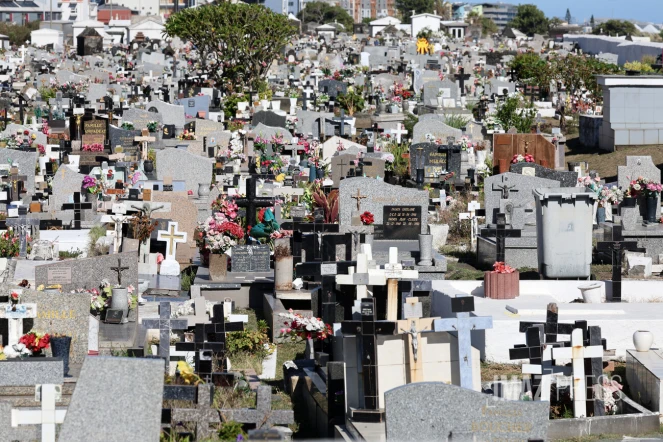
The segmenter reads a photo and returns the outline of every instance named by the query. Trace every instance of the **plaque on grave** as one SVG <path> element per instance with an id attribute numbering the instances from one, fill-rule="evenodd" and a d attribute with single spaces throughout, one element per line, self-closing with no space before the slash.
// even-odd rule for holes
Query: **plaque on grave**
<path id="1" fill-rule="evenodd" d="M 232 251 L 231 272 L 266 272 L 270 271 L 270 248 L 266 245 L 248 245 L 233 247 Z"/>
<path id="2" fill-rule="evenodd" d="M 56 284 L 72 284 L 72 271 L 71 267 L 56 267 L 54 268 L 48 268 L 47 273 L 47 282 L 49 285 Z"/>
<path id="3" fill-rule="evenodd" d="M 106 135 L 106 120 L 94 119 L 93 120 L 83 121 L 83 130 L 84 134 L 95 134 Z"/>
<path id="4" fill-rule="evenodd" d="M 422 219 L 421 206 L 383 206 L 383 215 L 384 239 L 418 239 L 418 236 L 421 232 L 421 225 Z"/>
<path id="5" fill-rule="evenodd" d="M 320 269 L 321 275 L 335 275 L 338 273 L 337 268 L 337 264 L 335 263 L 329 263 L 325 264 L 320 264 Z"/>
<path id="6" fill-rule="evenodd" d="M 171 139 L 175 138 L 175 125 L 169 124 L 171 125 L 164 125 L 162 131 L 162 139 Z"/>
<path id="7" fill-rule="evenodd" d="M 113 309 L 109 309 L 106 311 L 106 315 L 105 322 L 109 324 L 120 324 L 122 320 L 124 312 L 120 309 L 117 310 Z"/>

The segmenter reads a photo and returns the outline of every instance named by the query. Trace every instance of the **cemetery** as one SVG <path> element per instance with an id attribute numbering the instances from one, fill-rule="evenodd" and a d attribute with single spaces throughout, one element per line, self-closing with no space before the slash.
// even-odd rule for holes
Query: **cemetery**
<path id="1" fill-rule="evenodd" d="M 334 20 L 306 21 L 253 4 L 227 2 L 190 7 L 177 4 L 167 19 L 99 21 L 81 6 L 73 26 L 75 38 L 42 22 L 31 41 L 5 48 L 0 61 L 0 441 L 209 441 L 342 439 L 348 441 L 440 440 L 444 441 L 661 440 L 663 315 L 662 116 L 657 99 L 663 83 L 660 58 L 640 72 L 609 37 L 568 35 L 557 39 L 532 32 L 484 32 L 474 19 L 446 20 L 435 11 L 407 11 L 408 20 L 388 16 L 348 30 Z M 40 45 L 46 33 L 59 41 Z M 614 57 L 591 48 L 613 48 Z"/>

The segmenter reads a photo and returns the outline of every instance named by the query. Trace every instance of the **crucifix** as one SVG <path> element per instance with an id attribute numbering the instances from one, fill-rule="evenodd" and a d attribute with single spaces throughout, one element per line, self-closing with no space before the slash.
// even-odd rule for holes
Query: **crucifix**
<path id="1" fill-rule="evenodd" d="M 271 197 L 264 197 L 256 198 L 256 177 L 251 176 L 246 179 L 246 197 L 234 200 L 238 207 L 245 208 L 246 210 L 246 225 L 252 227 L 256 225 L 256 209 L 264 207 L 272 207 L 274 204 L 275 198 Z M 247 228 L 247 239 L 249 233 Z"/>
<path id="2" fill-rule="evenodd" d="M 502 213 L 498 213 L 496 216 L 497 223 L 495 228 L 487 228 L 481 229 L 481 236 L 486 237 L 495 236 L 496 244 L 496 262 L 505 262 L 505 240 L 507 237 L 516 238 L 521 238 L 521 230 L 517 229 L 506 228 L 506 214 Z"/>
<path id="3" fill-rule="evenodd" d="M 123 267 L 122 265 L 121 267 L 121 258 L 118 258 L 118 265 L 115 267 L 111 267 L 109 268 L 117 273 L 118 284 L 121 286 L 122 285 L 121 278 L 122 273 L 124 270 L 128 270 L 130 268 L 127 266 Z"/>
<path id="4" fill-rule="evenodd" d="M 352 266 L 348 267 L 348 275 L 336 275 L 336 285 L 353 285 L 357 287 L 357 294 L 354 307 L 352 308 L 353 317 L 360 316 L 360 305 L 363 300 L 368 297 L 368 286 L 382 286 L 386 285 L 386 278 L 384 272 L 376 269 L 368 269 L 368 262 L 373 258 L 370 244 L 362 244 L 361 247 L 362 252 L 357 254 L 356 263 L 356 268 Z"/>
<path id="5" fill-rule="evenodd" d="M 55 442 L 56 438 L 56 424 L 63 424 L 67 412 L 66 408 L 56 408 L 56 403 L 62 394 L 62 385 L 43 384 L 35 387 L 37 395 L 41 403 L 41 408 L 20 408 L 11 410 L 11 426 L 16 427 L 23 425 L 41 425 L 41 442 Z"/>
<path id="6" fill-rule="evenodd" d="M 603 241 L 597 243 L 597 251 L 602 252 L 607 252 L 611 254 L 612 272 L 611 284 L 612 290 L 611 302 L 621 302 L 622 265 L 623 255 L 622 251 L 645 251 L 644 249 L 640 249 L 636 241 L 624 241 L 621 226 L 613 226 L 612 231 L 612 241 Z"/>
<path id="7" fill-rule="evenodd" d="M 153 142 L 157 139 L 150 135 L 148 129 L 143 129 L 140 136 L 134 137 L 134 141 L 139 142 L 141 146 L 141 160 L 147 160 L 148 148 L 148 143 Z"/>
<path id="8" fill-rule="evenodd" d="M 573 371 L 573 388 L 574 418 L 586 417 L 586 403 L 587 398 L 586 391 L 585 366 L 584 358 L 603 358 L 603 347 L 599 345 L 584 346 L 583 330 L 579 328 L 575 328 L 571 334 L 571 347 L 553 348 L 552 353 L 553 358 L 571 359 Z"/>
<path id="9" fill-rule="evenodd" d="M 472 371 L 472 355 L 471 332 L 475 330 L 483 330 L 493 328 L 492 317 L 470 317 L 470 313 L 474 310 L 474 296 L 465 296 L 461 297 L 456 297 L 451 299 L 451 311 L 456 314 L 456 318 L 435 319 L 434 324 L 434 331 L 456 331 L 458 342 L 458 358 L 460 377 L 460 386 L 469 389 L 474 389 Z"/>
<path id="10" fill-rule="evenodd" d="M 514 190 L 516 186 L 515 184 L 510 186 L 506 184 L 506 181 L 508 181 L 508 177 L 502 176 L 502 185 L 494 184 L 492 190 L 495 191 L 501 191 L 501 199 L 509 199 L 509 196 L 511 192 L 519 192 L 518 188 Z"/>
<path id="11" fill-rule="evenodd" d="M 14 227 L 19 235 L 20 240 L 19 257 L 25 258 L 27 254 L 27 239 L 30 234 L 31 236 L 32 229 L 39 225 L 40 221 L 37 219 L 27 218 L 27 209 L 22 207 L 19 210 L 19 217 L 7 219 L 6 224 L 8 226 Z"/>
<path id="12" fill-rule="evenodd" d="M 119 215 L 115 217 L 109 217 L 114 224 L 114 252 L 119 253 L 120 248 L 122 244 L 122 225 L 133 217 L 129 216 L 123 215 Z"/>
<path id="13" fill-rule="evenodd" d="M 171 422 L 192 422 L 195 426 L 196 440 L 205 440 L 217 435 L 217 430 L 210 428 L 210 424 L 217 424 L 221 422 L 221 417 L 218 410 L 213 407 L 214 386 L 207 384 L 199 384 L 197 387 L 197 403 L 195 409 L 185 409 L 175 408 L 171 410 Z"/>
<path id="14" fill-rule="evenodd" d="M 27 180 L 27 176 L 23 175 L 19 175 L 18 168 L 14 167 L 13 166 L 8 177 L 2 178 L 8 180 L 6 181 L 10 186 L 10 201 L 19 201 L 24 190 L 24 185 Z"/>
<path id="15" fill-rule="evenodd" d="M 367 198 L 367 196 L 362 196 L 359 188 L 357 189 L 357 193 L 355 196 L 351 196 L 351 198 L 356 200 L 357 208 L 357 210 L 359 213 L 360 209 L 361 200 Z"/>
<path id="16" fill-rule="evenodd" d="M 159 339 L 158 356 L 165 359 L 166 372 L 169 370 L 170 358 L 170 338 L 171 330 L 186 330 L 188 327 L 188 319 L 171 319 L 171 304 L 168 302 L 161 302 L 159 305 L 159 319 L 142 319 L 142 325 L 147 329 L 159 329 Z"/>
<path id="17" fill-rule="evenodd" d="M 81 196 L 80 192 L 74 192 L 73 198 L 75 202 L 71 203 L 63 204 L 62 209 L 65 210 L 74 210 L 74 227 L 77 231 L 81 229 L 81 212 L 86 209 L 92 209 L 92 203 L 85 203 L 81 202 Z M 66 167 L 62 167 L 63 173 L 65 168 Z"/>
<path id="18" fill-rule="evenodd" d="M 18 343 L 20 338 L 23 334 L 23 319 L 33 319 L 37 318 L 37 304 L 23 304 L 13 305 L 9 303 L 2 303 L 0 306 L 0 319 L 8 319 L 8 345 L 11 346 Z"/>
<path id="19" fill-rule="evenodd" d="M 423 331 L 433 332 L 434 322 L 437 318 L 422 318 L 422 306 L 417 297 L 411 297 L 406 300 L 406 305 L 411 307 L 404 309 L 404 315 L 405 319 L 397 321 L 398 330 L 402 333 L 407 335 L 407 344 L 409 348 L 408 357 L 409 355 L 409 372 L 406 379 L 406 383 L 424 382 L 423 351 L 422 341 L 420 342 L 421 335 Z"/>

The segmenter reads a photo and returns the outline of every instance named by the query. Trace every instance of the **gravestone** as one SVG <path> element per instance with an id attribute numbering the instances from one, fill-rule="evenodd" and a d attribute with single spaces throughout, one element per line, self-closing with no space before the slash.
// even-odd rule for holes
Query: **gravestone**
<path id="1" fill-rule="evenodd" d="M 185 181 L 187 191 L 192 190 L 196 196 L 199 184 L 208 184 L 212 181 L 213 160 L 196 155 L 180 149 L 167 148 L 157 152 L 156 156 L 157 172 L 157 179 L 162 180 L 166 177 L 170 177 L 174 180 L 180 180 Z"/>
<path id="2" fill-rule="evenodd" d="M 245 246 L 236 246 L 232 248 L 232 255 L 231 268 L 233 272 L 270 272 L 270 250 L 268 245 L 247 245 Z"/>
<path id="3" fill-rule="evenodd" d="M 624 190 L 628 189 L 630 182 L 640 177 L 652 180 L 661 183 L 661 171 L 653 162 L 651 156 L 627 156 L 626 159 L 627 162 L 625 166 L 618 166 L 618 186 Z M 656 205 L 656 219 L 660 219 L 661 214 L 660 201 L 661 196 L 658 193 L 658 201 Z M 645 215 L 646 207 L 644 200 L 639 204 L 641 211 L 641 215 Z"/>
<path id="4" fill-rule="evenodd" d="M 411 179 L 416 179 L 417 169 L 421 166 L 424 170 L 424 182 L 439 182 L 438 177 L 453 172 L 455 178 L 459 178 L 461 171 L 461 152 L 459 146 L 453 146 L 450 150 L 448 145 L 439 145 L 432 143 L 419 143 L 417 144 L 412 144 L 410 150 L 410 169 Z"/>
<path id="5" fill-rule="evenodd" d="M 442 81 L 431 81 L 424 84 L 422 98 L 425 105 L 430 105 L 434 102 L 436 102 L 439 96 L 445 99 L 445 107 L 456 107 L 456 100 L 459 99 L 459 89 L 457 84 L 453 81 L 446 79 Z"/>
<path id="6" fill-rule="evenodd" d="M 286 115 L 281 115 L 271 111 L 258 111 L 253 115 L 252 124 L 253 126 L 257 126 L 258 124 L 262 124 L 266 126 L 277 128 L 286 128 Z"/>
<path id="7" fill-rule="evenodd" d="M 110 146 L 114 153 L 125 153 L 127 159 L 139 157 L 138 151 L 139 145 L 135 142 L 135 138 L 141 136 L 141 130 L 127 130 L 111 126 L 110 129 L 109 138 Z"/>
<path id="8" fill-rule="evenodd" d="M 53 213 L 61 210 L 63 204 L 68 203 L 71 196 L 76 192 L 80 192 L 82 187 L 82 183 L 85 176 L 73 171 L 68 167 L 62 165 L 55 174 L 52 183 L 52 193 L 49 197 L 49 212 Z"/>
<path id="9" fill-rule="evenodd" d="M 347 91 L 347 84 L 343 82 L 332 79 L 327 79 L 319 82 L 318 85 L 319 92 L 329 95 L 330 99 L 335 99 L 339 95 L 345 94 Z"/>
<path id="10" fill-rule="evenodd" d="M 357 196 L 358 191 L 367 198 L 361 199 L 359 213 L 370 211 L 374 216 L 376 225 L 383 225 L 384 206 L 417 206 L 421 208 L 422 217 L 421 224 L 421 234 L 428 233 L 428 222 L 427 217 L 429 198 L 429 192 L 391 185 L 382 181 L 369 178 L 357 177 L 355 178 L 347 178 L 340 183 L 339 188 L 340 197 L 339 212 L 339 220 L 341 225 L 351 226 L 351 212 L 356 210 L 357 202 L 353 198 Z"/>
<path id="11" fill-rule="evenodd" d="M 422 215 L 422 210 L 421 206 L 402 206 L 383 206 L 383 213 L 384 239 L 418 239 L 418 235 L 421 233 Z"/>
<path id="12" fill-rule="evenodd" d="M 431 119 L 427 119 L 419 122 L 413 127 L 413 133 L 412 144 L 425 143 L 431 141 L 425 136 L 430 135 L 435 139 L 439 139 L 443 143 L 445 143 L 448 137 L 453 137 L 458 141 L 462 136 L 462 130 L 453 128 L 441 122 Z"/>
<path id="13" fill-rule="evenodd" d="M 162 122 L 162 115 L 158 113 L 151 112 L 140 109 L 135 108 L 131 108 L 124 111 L 122 117 L 124 121 L 129 121 L 133 123 L 134 127 L 138 130 L 140 130 L 147 127 L 147 123 L 153 121 L 157 121 L 160 125 Z"/>
<path id="14" fill-rule="evenodd" d="M 497 175 L 486 178 L 484 182 L 485 198 L 486 223 L 491 224 L 496 223 L 496 215 L 500 210 L 500 201 L 503 200 L 504 187 L 508 193 L 508 200 L 512 203 L 514 208 L 523 208 L 525 212 L 525 222 L 530 224 L 535 223 L 536 215 L 535 211 L 536 207 L 534 197 L 532 193 L 533 189 L 538 188 L 560 188 L 559 181 L 507 172 L 507 173 Z"/>
<path id="15" fill-rule="evenodd" d="M 176 129 L 183 129 L 185 122 L 185 109 L 183 106 L 175 105 L 163 102 L 164 101 L 155 100 L 146 104 L 145 107 L 149 112 L 153 107 L 162 117 L 163 125 L 174 125 Z"/>
<path id="16" fill-rule="evenodd" d="M 37 266 L 35 270 L 35 285 L 43 285 L 61 284 L 63 292 L 84 288 L 89 289 L 98 288 L 100 281 L 105 278 L 112 284 L 119 283 L 117 273 L 110 268 L 116 266 L 120 257 L 123 266 L 127 266 L 130 268 L 122 273 L 122 280 L 124 284 L 130 284 L 138 288 L 138 258 L 135 252 L 127 252 L 116 254 L 99 256 L 90 258 L 60 261 L 55 263 Z"/>
<path id="17" fill-rule="evenodd" d="M 532 176 L 558 181 L 560 183 L 560 187 L 575 187 L 577 183 L 578 173 L 571 171 L 560 171 L 544 167 L 535 163 L 519 162 L 521 163 L 511 164 L 510 168 L 510 172 L 523 175 Z"/>
<path id="18" fill-rule="evenodd" d="M 158 442 L 160 438 L 164 383 L 164 360 L 157 359 L 103 357 L 93 357 L 85 360 L 64 421 L 59 436 L 59 441 L 89 441 L 102 439 L 111 442 L 124 442 L 130 440 L 136 440 Z M 127 410 L 141 410 L 138 412 L 131 412 Z"/>
<path id="19" fill-rule="evenodd" d="M 440 382 L 424 382 L 405 385 L 385 392 L 386 432 L 386 441 L 397 441 L 410 440 L 414 433 L 419 440 L 453 441 L 498 440 L 545 440 L 547 435 L 549 403 L 545 402 L 496 400 L 493 396 Z"/>
<path id="20" fill-rule="evenodd" d="M 150 215 L 152 219 L 170 219 L 178 223 L 178 226 L 181 231 L 187 232 L 187 247 L 183 244 L 177 248 L 177 260 L 183 259 L 187 262 L 192 252 L 192 248 L 196 247 L 195 243 L 194 232 L 197 226 L 198 218 L 198 208 L 189 198 L 184 192 L 152 191 L 152 197 L 153 205 L 158 205 L 161 203 L 170 203 L 170 211 L 154 212 Z"/>

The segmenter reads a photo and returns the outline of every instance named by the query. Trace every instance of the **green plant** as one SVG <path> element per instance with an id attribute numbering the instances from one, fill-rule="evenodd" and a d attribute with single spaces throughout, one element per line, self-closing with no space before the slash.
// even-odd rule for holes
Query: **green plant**
<path id="1" fill-rule="evenodd" d="M 335 189 L 328 194 L 327 194 L 319 187 L 313 192 L 312 196 L 315 206 L 323 208 L 326 223 L 334 223 L 338 221 L 339 209 L 339 192 Z"/>
<path id="2" fill-rule="evenodd" d="M 238 106 L 238 102 L 245 102 L 249 99 L 242 93 L 234 93 L 226 96 L 223 102 L 223 109 L 225 118 L 229 120 L 236 117 Z"/>
<path id="3" fill-rule="evenodd" d="M 47 104 L 50 99 L 55 99 L 56 97 L 56 89 L 51 87 L 45 87 L 45 86 L 39 88 L 39 92 L 43 101 L 47 102 Z"/>
<path id="4" fill-rule="evenodd" d="M 96 245 L 97 241 L 101 238 L 106 236 L 107 228 L 101 225 L 95 225 L 89 230 L 88 235 L 89 239 L 88 246 L 88 257 L 96 256 L 107 253 L 108 250 L 103 250 Z"/>
<path id="5" fill-rule="evenodd" d="M 338 95 L 337 100 L 343 109 L 347 111 L 349 116 L 353 116 L 355 112 L 360 112 L 365 108 L 365 104 L 361 88 L 358 92 L 353 89 L 349 89 L 346 94 Z"/>
<path id="6" fill-rule="evenodd" d="M 649 64 L 647 65 L 656 64 L 656 57 L 652 55 L 646 54 L 641 57 L 641 62 L 644 64 Z"/>
<path id="7" fill-rule="evenodd" d="M 229 354 L 230 355 L 245 351 L 254 354 L 259 354 L 263 358 L 266 356 L 267 352 L 263 344 L 270 344 L 268 333 L 269 328 L 266 321 L 262 320 L 257 320 L 257 328 L 254 330 L 245 330 L 237 332 L 228 333 L 227 335 L 226 342 Z"/>
<path id="8" fill-rule="evenodd" d="M 234 132 L 243 129 L 244 125 L 244 123 L 240 121 L 229 121 L 227 127 L 229 131 Z"/>
<path id="9" fill-rule="evenodd" d="M 353 28 L 354 20 L 346 10 L 341 7 L 321 1 L 305 2 L 305 7 L 297 14 L 297 18 L 307 23 L 311 21 L 319 23 L 338 23 L 344 26 L 346 32 L 351 32 Z"/>
<path id="10" fill-rule="evenodd" d="M 445 124 L 453 128 L 457 129 L 461 129 L 465 127 L 470 120 L 470 117 L 465 116 L 460 114 L 452 114 L 450 115 L 445 115 Z"/>
<path id="11" fill-rule="evenodd" d="M 226 421 L 221 424 L 218 435 L 218 440 L 225 442 L 235 442 L 239 440 L 246 440 L 248 434 L 243 430 L 243 426 L 241 423 L 234 421 Z"/>
<path id="12" fill-rule="evenodd" d="M 81 255 L 84 252 L 77 248 L 76 250 L 72 251 L 60 251 L 59 254 L 59 258 L 61 259 L 65 259 L 76 258 Z"/>
<path id="13" fill-rule="evenodd" d="M 502 103 L 498 105 L 495 117 L 504 129 L 507 130 L 512 127 L 515 127 L 518 133 L 530 133 L 532 125 L 534 124 L 536 112 L 531 104 L 525 105 L 525 108 L 521 108 L 521 99 L 519 95 L 511 95 L 505 99 Z"/>
<path id="14" fill-rule="evenodd" d="M 634 62 L 628 62 L 624 64 L 624 69 L 634 71 L 638 71 L 644 73 L 654 73 L 654 69 L 650 66 L 652 65 L 646 63 L 637 61 L 632 61 Z"/>
<path id="15" fill-rule="evenodd" d="M 406 130 L 407 130 L 409 134 L 413 134 L 413 131 L 414 127 L 418 121 L 418 117 L 411 113 L 407 112 L 405 116 L 404 122 L 404 126 Z"/>
<path id="16" fill-rule="evenodd" d="M 192 285 L 194 281 L 196 276 L 195 271 L 193 271 L 191 267 L 189 267 L 182 272 L 180 282 L 181 280 L 181 290 L 184 291 L 189 291 L 191 286 Z"/>
<path id="17" fill-rule="evenodd" d="M 151 160 L 156 167 L 156 151 L 153 149 L 149 149 L 147 154 L 147 158 L 150 162 Z"/>
<path id="18" fill-rule="evenodd" d="M 394 161 L 391 167 L 393 171 L 395 176 L 404 177 L 408 174 L 408 159 L 403 157 L 403 155 L 409 152 L 410 144 L 408 143 L 403 143 L 399 145 L 396 141 L 392 141 L 384 148 L 394 156 Z"/>

